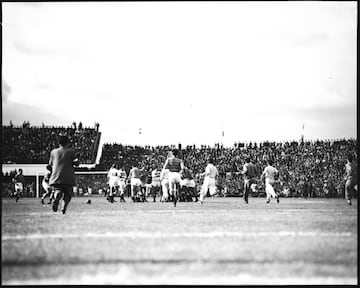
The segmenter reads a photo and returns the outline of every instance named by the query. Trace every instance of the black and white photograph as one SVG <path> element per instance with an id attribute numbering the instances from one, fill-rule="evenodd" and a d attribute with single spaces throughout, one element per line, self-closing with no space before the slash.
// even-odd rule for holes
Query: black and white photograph
<path id="1" fill-rule="evenodd" d="M 1 1 L 2 91 L 2 126 L 1 284 L 7 286 L 74 285 L 358 285 L 357 79 L 358 1 L 55 1 L 13 2 Z"/>

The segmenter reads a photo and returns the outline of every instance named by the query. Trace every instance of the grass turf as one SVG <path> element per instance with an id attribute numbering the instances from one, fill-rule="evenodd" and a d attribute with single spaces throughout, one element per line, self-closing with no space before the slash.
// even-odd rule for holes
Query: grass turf
<path id="1" fill-rule="evenodd" d="M 206 198 L 204 204 L 192 202 L 179 202 L 176 208 L 170 203 L 150 202 L 133 204 L 129 198 L 126 203 L 108 203 L 104 197 L 91 197 L 92 205 L 85 204 L 88 198 L 73 198 L 65 215 L 52 211 L 50 205 L 41 205 L 39 199 L 21 199 L 16 204 L 14 199 L 2 199 L 2 284 L 204 284 L 357 284 L 357 199 L 351 207 L 342 199 L 305 199 L 281 198 L 279 205 L 274 199 L 267 205 L 264 198 L 249 198 L 249 205 L 239 198 Z"/>

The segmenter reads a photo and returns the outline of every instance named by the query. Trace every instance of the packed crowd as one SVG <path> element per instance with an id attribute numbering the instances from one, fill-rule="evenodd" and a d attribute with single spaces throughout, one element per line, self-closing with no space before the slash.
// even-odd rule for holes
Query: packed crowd
<path id="1" fill-rule="evenodd" d="M 72 146 L 77 152 L 82 163 L 86 164 L 95 162 L 98 147 L 100 138 L 99 126 L 96 122 L 95 128 L 83 127 L 81 121 L 77 126 L 75 122 L 69 127 L 52 127 L 43 125 L 39 127 L 30 126 L 30 122 L 24 122 L 22 126 L 16 127 L 11 122 L 9 126 L 2 126 L 2 154 L 3 156 L 2 163 L 14 163 L 29 164 L 33 163 L 42 164 L 48 163 L 51 150 L 58 147 L 58 138 L 59 134 L 67 134 L 72 140 Z"/>
<path id="2" fill-rule="evenodd" d="M 280 174 L 280 182 L 277 188 L 284 196 L 307 197 L 339 197 L 344 195 L 344 178 L 346 158 L 348 153 L 352 153 L 357 159 L 357 139 L 343 139 L 341 140 L 329 140 L 307 141 L 247 143 L 236 143 L 232 148 L 226 148 L 219 144 L 212 147 L 203 145 L 200 147 L 188 146 L 180 150 L 184 164 L 196 173 L 196 182 L 200 184 L 201 180 L 199 174 L 205 170 L 209 156 L 213 157 L 220 174 L 220 178 L 218 182 L 218 188 L 228 194 L 239 195 L 243 192 L 243 180 L 240 172 L 244 164 L 245 157 L 250 156 L 257 169 L 259 178 L 266 165 L 267 159 L 272 159 Z M 114 163 L 122 165 L 128 172 L 134 164 L 138 167 L 145 167 L 145 171 L 150 171 L 156 167 L 162 166 L 165 161 L 167 153 L 170 149 L 182 147 L 169 146 L 142 147 L 117 144 L 104 144 L 103 151 L 98 170 L 106 170 Z M 264 191 L 264 183 L 258 182 L 260 194 Z"/>

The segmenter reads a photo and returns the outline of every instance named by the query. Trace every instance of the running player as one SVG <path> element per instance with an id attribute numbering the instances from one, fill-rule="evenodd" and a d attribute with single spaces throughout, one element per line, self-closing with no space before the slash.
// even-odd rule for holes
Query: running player
<path id="1" fill-rule="evenodd" d="M 52 206 L 53 211 L 56 212 L 60 201 L 62 198 L 62 213 L 65 214 L 67 208 L 72 196 L 72 187 L 75 186 L 75 175 L 74 166 L 79 166 L 79 161 L 76 157 L 75 151 L 69 147 L 70 141 L 66 136 L 60 136 L 59 143 L 59 148 L 53 149 L 50 154 L 49 165 L 53 166 L 52 167 L 52 171 L 49 182 L 50 186 L 54 189 L 54 200 Z"/>
<path id="2" fill-rule="evenodd" d="M 275 191 L 274 187 L 273 186 L 278 178 L 279 172 L 277 169 L 272 166 L 273 162 L 270 158 L 267 162 L 268 164 L 265 168 L 260 178 L 261 181 L 265 176 L 265 186 L 266 196 L 267 200 L 266 203 L 270 203 L 270 199 L 272 195 L 272 197 L 277 199 L 277 203 L 279 203 L 279 196 Z"/>
<path id="3" fill-rule="evenodd" d="M 345 193 L 345 197 L 349 205 L 351 205 L 351 201 L 352 197 L 355 192 L 355 188 L 354 188 L 357 184 L 357 167 L 355 163 L 353 163 L 353 157 L 350 153 L 347 158 L 347 162 L 345 166 Z"/>
<path id="4" fill-rule="evenodd" d="M 156 195 L 159 194 L 161 200 L 161 182 L 160 180 L 161 170 L 159 166 L 160 165 L 155 165 L 155 169 L 152 171 L 151 176 L 152 180 L 151 185 L 151 195 L 153 198 L 153 202 L 156 202 Z"/>
<path id="5" fill-rule="evenodd" d="M 173 196 L 173 201 L 174 207 L 176 207 L 180 186 L 181 177 L 180 174 L 184 167 L 183 161 L 177 157 L 179 153 L 179 150 L 175 149 L 174 150 L 169 152 L 168 157 L 165 163 L 163 168 L 165 169 L 169 169 L 169 180 L 170 192 Z"/>
<path id="6" fill-rule="evenodd" d="M 47 170 L 42 182 L 42 186 L 45 191 L 42 196 L 41 199 L 41 203 L 44 204 L 44 200 L 48 195 L 49 197 L 49 202 L 46 204 L 51 204 L 53 199 L 53 195 L 52 190 L 49 183 L 50 178 L 52 169 L 53 168 L 49 165 L 47 165 L 46 168 Z"/>
<path id="7" fill-rule="evenodd" d="M 124 198 L 125 193 L 126 181 L 127 176 L 126 171 L 123 166 L 118 170 L 119 183 L 120 201 L 121 202 L 126 202 Z"/>
<path id="8" fill-rule="evenodd" d="M 16 200 L 14 201 L 18 202 L 22 193 L 23 193 L 24 181 L 23 170 L 20 168 L 18 172 L 17 172 L 12 180 L 12 181 L 14 184 L 14 194 L 13 194 L 16 198 Z"/>
<path id="9" fill-rule="evenodd" d="M 186 196 L 190 195 L 191 197 L 195 197 L 195 202 L 198 202 L 198 198 L 196 194 L 196 186 L 192 170 L 185 166 L 182 172 L 182 178 L 180 185 L 184 191 Z"/>
<path id="10" fill-rule="evenodd" d="M 113 164 L 109 170 L 107 175 L 108 179 L 109 189 L 110 189 L 108 198 L 106 199 L 111 203 L 116 202 L 114 199 L 114 194 L 116 195 L 117 192 L 119 188 L 119 184 L 118 171 L 116 168 L 116 164 Z"/>
<path id="11" fill-rule="evenodd" d="M 216 182 L 219 175 L 217 168 L 214 165 L 214 160 L 211 156 L 208 161 L 209 162 L 205 169 L 205 172 L 200 174 L 201 176 L 205 176 L 203 184 L 200 193 L 200 203 L 203 204 L 204 198 L 205 198 L 208 191 L 209 190 L 211 196 L 215 195 L 217 193 L 216 186 Z"/>
<path id="12" fill-rule="evenodd" d="M 256 174 L 256 170 L 255 166 L 251 163 L 250 158 L 251 157 L 247 157 L 245 161 L 246 162 L 243 167 L 243 169 L 241 172 L 241 173 L 244 177 L 244 198 L 243 198 L 246 204 L 248 204 L 248 197 L 250 190 L 251 185 L 254 183 L 256 183 L 256 178 L 255 180 Z"/>

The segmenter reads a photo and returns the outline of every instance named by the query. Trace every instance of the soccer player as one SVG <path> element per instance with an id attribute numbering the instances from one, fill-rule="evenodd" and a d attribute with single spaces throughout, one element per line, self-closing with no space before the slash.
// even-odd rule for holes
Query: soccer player
<path id="1" fill-rule="evenodd" d="M 52 167 L 49 165 L 47 165 L 46 168 L 47 170 L 44 177 L 42 182 L 42 186 L 45 191 L 41 198 L 41 203 L 44 204 L 44 200 L 48 195 L 49 197 L 49 202 L 46 204 L 51 204 L 53 199 L 53 195 L 52 190 L 49 183 L 50 178 L 51 174 Z"/>
<path id="2" fill-rule="evenodd" d="M 168 175 L 169 177 L 169 170 L 167 169 L 162 169 L 161 171 L 160 178 L 162 191 L 162 195 L 160 199 L 161 202 L 168 202 L 169 200 L 169 195 L 170 191 L 169 182 Z"/>
<path id="3" fill-rule="evenodd" d="M 141 170 L 135 165 L 134 164 L 132 168 L 129 173 L 129 174 L 131 189 L 131 198 L 135 203 L 135 197 L 141 189 L 141 185 L 142 185 L 140 178 L 142 175 L 142 170 Z"/>
<path id="4" fill-rule="evenodd" d="M 354 188 L 357 184 L 357 167 L 355 163 L 353 163 L 353 155 L 349 154 L 347 158 L 347 162 L 345 166 L 345 197 L 349 205 L 351 205 L 351 201 L 352 197 L 355 192 L 355 188 Z"/>
<path id="5" fill-rule="evenodd" d="M 169 180 L 170 192 L 173 196 L 173 202 L 175 208 L 176 206 L 177 200 L 180 187 L 181 176 L 180 174 L 184 167 L 183 161 L 177 157 L 179 153 L 179 150 L 175 149 L 173 151 L 168 152 L 168 157 L 165 163 L 163 168 L 165 169 L 169 169 Z"/>
<path id="6" fill-rule="evenodd" d="M 119 184 L 118 171 L 116 167 L 116 164 L 112 164 L 111 168 L 109 170 L 107 175 L 108 179 L 109 189 L 110 189 L 108 198 L 107 198 L 110 203 L 116 202 L 114 199 L 114 194 L 116 195 L 117 192 L 119 188 Z"/>
<path id="7" fill-rule="evenodd" d="M 192 170 L 185 166 L 182 172 L 182 178 L 180 185 L 184 190 L 186 195 L 190 195 L 193 197 L 195 197 L 195 202 L 198 202 L 198 198 L 196 194 L 196 186 Z"/>
<path id="8" fill-rule="evenodd" d="M 66 135 L 61 135 L 59 141 L 59 148 L 56 148 L 51 151 L 49 163 L 52 167 L 52 173 L 50 177 L 49 184 L 54 190 L 54 199 L 52 208 L 55 213 L 58 209 L 58 206 L 61 199 L 62 199 L 62 213 L 65 214 L 68 205 L 71 199 L 72 187 L 75 186 L 75 179 L 74 166 L 79 166 L 79 161 L 76 156 L 75 151 L 69 147 L 70 142 Z"/>
<path id="9" fill-rule="evenodd" d="M 266 195 L 267 200 L 266 203 L 270 203 L 270 199 L 272 195 L 272 197 L 277 199 L 277 203 L 279 203 L 279 196 L 275 191 L 273 186 L 278 178 L 279 172 L 276 168 L 272 166 L 274 162 L 270 159 L 266 162 L 269 164 L 265 167 L 260 179 L 262 180 L 265 176 L 265 187 Z"/>
<path id="10" fill-rule="evenodd" d="M 241 173 L 244 177 L 244 196 L 243 198 L 246 204 L 248 204 L 248 197 L 250 190 L 251 185 L 254 183 L 256 183 L 256 178 L 255 180 L 256 175 L 256 171 L 257 172 L 255 167 L 251 162 L 250 157 L 247 157 L 245 161 L 246 163 L 244 164 L 243 169 L 241 172 Z"/>
<path id="11" fill-rule="evenodd" d="M 153 202 L 156 202 L 156 195 L 159 194 L 161 199 L 160 190 L 161 192 L 161 182 L 160 180 L 161 170 L 159 166 L 160 165 L 156 165 L 154 170 L 151 173 L 151 180 L 152 178 L 151 187 L 151 194 L 153 198 Z"/>
<path id="12" fill-rule="evenodd" d="M 123 166 L 118 170 L 119 184 L 120 198 L 120 202 L 126 202 L 124 198 L 125 192 L 126 182 L 127 176 L 126 171 Z"/>
<path id="13" fill-rule="evenodd" d="M 203 204 L 204 198 L 205 198 L 208 191 L 209 190 L 211 196 L 215 195 L 217 193 L 216 186 L 216 182 L 219 175 L 218 170 L 214 165 L 214 160 L 211 156 L 208 161 L 209 162 L 205 169 L 205 172 L 200 174 L 201 176 L 205 176 L 203 184 L 200 193 L 200 203 Z"/>
<path id="14" fill-rule="evenodd" d="M 17 203 L 20 198 L 20 196 L 23 192 L 24 182 L 23 170 L 20 168 L 18 172 L 17 172 L 12 180 L 12 181 L 14 184 L 14 195 L 16 198 L 15 202 L 16 201 Z"/>

